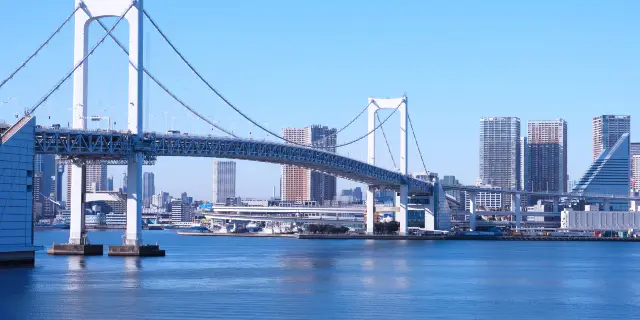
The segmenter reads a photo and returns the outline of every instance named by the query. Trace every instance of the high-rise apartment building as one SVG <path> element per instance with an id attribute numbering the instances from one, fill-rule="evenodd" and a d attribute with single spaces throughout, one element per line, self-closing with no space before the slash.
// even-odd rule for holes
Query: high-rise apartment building
<path id="1" fill-rule="evenodd" d="M 35 154 L 34 159 L 34 170 L 33 189 L 34 203 L 33 208 L 35 216 L 51 216 L 55 215 L 55 209 L 54 204 L 47 199 L 55 199 L 56 163 L 55 156 L 51 155 Z"/>
<path id="2" fill-rule="evenodd" d="M 595 161 L 602 152 L 614 146 L 621 136 L 626 133 L 630 133 L 630 116 L 626 115 L 602 115 L 593 118 L 592 122 L 593 158 Z"/>
<path id="3" fill-rule="evenodd" d="M 281 198 L 285 201 L 304 201 L 308 200 L 322 202 L 326 200 L 333 200 L 336 195 L 336 178 L 326 174 L 311 170 L 290 165 L 282 165 L 281 188 Z M 332 152 L 336 151 L 335 147 L 337 139 L 337 129 L 325 126 L 314 125 L 304 128 L 283 128 L 283 134 L 284 138 L 295 143 L 307 145 L 318 148 L 322 148 L 323 151 Z"/>
<path id="4" fill-rule="evenodd" d="M 528 163 L 528 178 L 525 182 L 530 191 L 543 192 L 567 192 L 568 186 L 567 159 L 567 121 L 560 119 L 556 120 L 528 121 L 527 144 L 524 163 Z M 540 198 L 532 197 L 530 203 L 534 203 Z"/>
<path id="5" fill-rule="evenodd" d="M 516 117 L 485 117 L 480 120 L 480 147 L 479 172 L 482 183 L 508 190 L 515 190 L 520 188 L 521 151 L 520 119 Z"/>
<path id="6" fill-rule="evenodd" d="M 150 172 L 144 172 L 143 175 L 143 186 L 142 190 L 143 194 L 143 204 L 146 208 L 151 207 L 152 201 L 152 197 L 155 193 L 155 190 L 154 173 Z"/>
<path id="7" fill-rule="evenodd" d="M 86 164 L 86 184 L 85 188 L 86 192 L 92 192 L 107 191 L 107 164 Z M 71 186 L 72 174 L 71 165 L 68 165 L 66 169 L 67 169 L 67 194 L 66 207 L 70 209 L 71 199 Z"/>
<path id="8" fill-rule="evenodd" d="M 236 163 L 233 161 L 213 161 L 213 196 L 212 200 L 213 204 L 221 203 L 225 203 L 227 198 L 235 198 L 236 190 Z"/>

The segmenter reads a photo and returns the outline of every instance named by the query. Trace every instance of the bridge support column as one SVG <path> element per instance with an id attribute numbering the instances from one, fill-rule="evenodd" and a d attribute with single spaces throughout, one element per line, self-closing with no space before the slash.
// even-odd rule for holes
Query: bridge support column
<path id="1" fill-rule="evenodd" d="M 366 234 L 374 234 L 375 212 L 375 186 L 368 186 L 367 192 L 366 215 Z"/>
<path id="2" fill-rule="evenodd" d="M 86 182 L 86 166 L 80 163 L 76 164 L 75 163 L 69 165 L 71 172 L 71 187 L 70 210 L 70 233 L 69 244 L 73 244 L 78 245 L 85 244 L 86 239 L 85 220 L 85 204 Z"/>
<path id="3" fill-rule="evenodd" d="M 553 197 L 553 210 L 554 214 L 559 214 L 559 197 Z"/>
<path id="4" fill-rule="evenodd" d="M 476 229 L 476 201 L 477 193 L 475 192 L 469 192 L 468 191 L 467 196 L 469 199 L 470 203 L 470 207 L 469 212 L 470 212 L 469 219 L 469 227 L 470 231 L 475 231 Z"/>
<path id="5" fill-rule="evenodd" d="M 127 167 L 127 219 L 125 241 L 125 245 L 135 246 L 142 244 L 142 166 L 143 158 L 142 153 L 138 152 L 134 157 L 130 158 Z"/>
<path id="6" fill-rule="evenodd" d="M 610 199 L 603 199 L 603 211 L 610 211 Z"/>
<path id="7" fill-rule="evenodd" d="M 399 235 L 408 235 L 408 185 L 401 185 L 399 191 L 396 196 L 396 205 L 399 209 L 397 213 L 396 220 L 400 224 L 399 229 Z"/>
<path id="8" fill-rule="evenodd" d="M 515 213 L 516 225 L 516 230 L 520 230 L 521 224 L 521 194 L 519 193 L 513 193 L 515 194 L 511 194 L 511 210 Z"/>

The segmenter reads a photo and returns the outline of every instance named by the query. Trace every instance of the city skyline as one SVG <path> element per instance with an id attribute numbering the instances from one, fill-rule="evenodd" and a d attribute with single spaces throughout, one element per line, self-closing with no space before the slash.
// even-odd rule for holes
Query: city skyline
<path id="1" fill-rule="evenodd" d="M 340 128 L 364 107 L 367 97 L 397 96 L 405 92 L 412 98 L 409 108 L 425 158 L 427 168 L 442 175 L 455 174 L 462 183 L 472 184 L 477 177 L 477 158 L 468 156 L 469 150 L 477 150 L 477 118 L 488 115 L 513 115 L 522 120 L 563 118 L 572 126 L 568 144 L 575 146 L 584 144 L 591 131 L 591 118 L 601 114 L 636 114 L 640 46 L 632 40 L 639 27 L 633 13 L 639 10 L 640 4 L 628 2 L 614 6 L 592 2 L 576 6 L 566 3 L 525 4 L 499 3 L 414 3 L 397 6 L 379 3 L 362 8 L 341 5 L 344 10 L 330 10 L 331 2 L 322 5 L 300 4 L 292 7 L 256 2 L 252 5 L 226 4 L 212 11 L 208 2 L 195 1 L 193 16 L 173 14 L 182 10 L 177 3 L 147 3 L 147 8 L 160 21 L 176 21 L 169 34 L 188 34 L 195 39 L 204 39 L 209 34 L 225 30 L 219 44 L 179 40 L 181 49 L 207 77 L 217 77 L 213 84 L 240 107 L 271 130 L 320 123 Z M 94 114 L 111 116 L 114 128 L 123 129 L 126 125 L 126 58 L 108 41 L 93 57 L 89 111 Z M 47 49 L 47 59 L 38 59 L 3 90 L 0 100 L 16 97 L 0 111 L 0 118 L 9 120 L 25 106 L 33 102 L 33 92 L 45 91 L 72 66 L 64 48 L 72 48 L 69 28 L 64 28 Z M 176 75 L 169 83 L 181 95 L 188 94 L 190 104 L 242 136 L 263 138 L 265 134 L 201 91 L 180 63 L 169 56 L 170 49 L 155 45 L 147 62 L 148 68 L 164 79 Z M 3 61 L 22 61 L 33 48 L 72 6 L 55 2 L 42 2 L 42 10 L 29 10 L 28 3 L 4 3 L 2 8 L 16 13 L 0 22 L 3 29 L 33 30 L 24 34 L 6 33 L 5 41 L 12 44 L 12 50 L 0 53 Z M 201 179 L 211 174 L 210 161 L 202 159 L 160 159 L 154 167 L 144 169 L 157 174 L 157 188 L 176 194 L 186 189 L 198 198 L 208 198 L 212 190 L 208 179 Z M 209 126 L 187 116 L 178 106 L 168 103 L 160 89 L 149 84 L 148 129 L 161 132 L 172 126 L 185 132 L 214 133 Z M 238 195 L 268 198 L 278 183 L 281 168 L 277 165 L 238 161 Z M 66 85 L 37 114 L 40 125 L 70 122 L 71 88 Z M 574 147 L 569 150 L 569 177 L 577 180 L 590 165 L 591 149 Z M 369 25 L 365 17 L 379 14 L 402 13 L 401 23 Z M 359 120 L 341 134 L 339 143 L 366 133 L 366 123 Z M 361 43 L 405 43 L 405 51 L 389 47 L 378 48 L 363 58 Z M 366 160 L 366 146 L 363 142 L 338 151 L 361 160 Z M 385 125 L 392 151 L 399 150 L 395 120 Z M 422 171 L 415 147 L 410 140 L 409 172 Z M 378 152 L 377 164 L 389 168 L 394 167 L 387 153 Z M 109 173 L 118 179 L 125 168 L 109 167 Z M 8 63 L 0 66 L 0 73 L 8 74 L 15 65 Z M 338 189 L 354 187 L 355 183 L 339 180 Z M 160 44 L 157 34 L 150 33 L 148 40 Z M 383 139 L 377 139 L 379 152 L 386 149 Z M 473 24 L 473 33 L 467 25 L 455 23 L 461 19 Z M 187 167 L 182 173 L 170 172 L 173 167 Z M 92 42 L 99 36 L 98 29 L 91 29 Z M 212 22 L 195 27 L 193 23 L 204 19 Z M 91 128 L 106 127 L 106 123 L 90 123 Z M 456 119 L 452 130 L 451 121 L 431 121 L 435 119 Z M 640 131 L 640 123 L 631 123 L 632 130 Z M 115 30 L 119 37 L 125 34 L 122 26 Z M 215 20 L 204 15 L 215 10 Z M 429 150 L 447 150 L 446 156 Z M 256 177 L 268 183 L 252 184 Z M 32 82 L 26 80 L 37 76 L 42 81 Z M 311 99 L 322 89 L 322 98 Z M 339 22 L 328 25 L 328 17 Z M 603 22 L 597 26 L 591 23 L 594 19 Z M 442 133 L 447 139 L 434 139 Z"/>

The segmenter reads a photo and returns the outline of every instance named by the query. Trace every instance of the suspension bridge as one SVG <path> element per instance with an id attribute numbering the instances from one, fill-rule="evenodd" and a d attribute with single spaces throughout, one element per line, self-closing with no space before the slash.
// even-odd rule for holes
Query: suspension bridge
<path id="1" fill-rule="evenodd" d="M 293 165 L 368 184 L 368 198 L 372 200 L 375 189 L 395 189 L 400 207 L 398 216 L 403 234 L 407 231 L 406 214 L 409 193 L 427 195 L 432 194 L 432 182 L 414 178 L 407 173 L 408 161 L 407 144 L 409 127 L 413 130 L 408 111 L 408 100 L 406 96 L 395 99 L 369 98 L 368 105 L 352 120 L 333 135 L 344 130 L 366 111 L 368 118 L 368 132 L 352 140 L 330 147 L 304 145 L 281 136 L 252 118 L 214 88 L 165 34 L 143 5 L 143 0 L 76 0 L 75 8 L 44 42 L 0 84 L 0 89 L 31 62 L 68 22 L 74 19 L 74 66 L 12 126 L 2 134 L 2 141 L 19 140 L 13 136 L 25 131 L 33 135 L 33 153 L 54 154 L 69 161 L 71 169 L 71 220 L 69 246 L 88 246 L 84 224 L 86 165 L 90 163 L 118 164 L 127 166 L 127 224 L 124 245 L 133 249 L 115 248 L 120 252 L 128 250 L 139 252 L 139 248 L 143 243 L 141 234 L 142 198 L 142 164 L 154 164 L 158 157 L 208 157 L 237 159 Z M 211 120 L 180 98 L 144 66 L 143 27 L 145 18 L 187 67 L 223 102 L 240 116 L 279 141 L 262 141 L 242 138 Z M 109 37 L 129 57 L 129 94 L 127 131 L 87 130 L 87 100 L 88 59 Z M 143 79 L 146 76 L 169 96 L 193 115 L 227 136 L 165 134 L 143 131 Z M 36 126 L 34 113 L 67 81 L 73 81 L 73 97 L 72 120 L 70 128 Z M 399 170 L 390 170 L 375 165 L 375 132 L 381 130 L 390 152 L 382 126 L 395 113 L 400 113 L 400 145 Z M 364 162 L 335 153 L 336 148 L 344 147 L 364 139 L 368 139 L 368 160 Z M 112 32 L 125 19 L 129 25 L 129 43 L 126 47 Z M 105 32 L 93 46 L 89 46 L 88 29 L 92 22 L 98 23 Z M 368 231 L 373 232 L 373 206 L 369 206 L 367 218 Z M 108 28 L 100 19 L 106 17 L 117 17 L 115 23 Z M 382 109 L 393 109 L 392 113 L 383 120 L 377 112 Z"/>

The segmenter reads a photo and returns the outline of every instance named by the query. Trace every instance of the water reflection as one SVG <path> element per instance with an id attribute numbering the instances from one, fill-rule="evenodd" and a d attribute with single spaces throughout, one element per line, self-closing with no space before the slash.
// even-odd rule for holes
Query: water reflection
<path id="1" fill-rule="evenodd" d="M 78 291 L 83 289 L 84 275 L 84 271 L 86 267 L 86 261 L 84 256 L 67 256 L 67 274 L 66 281 L 65 290 L 70 291 Z"/>
<path id="2" fill-rule="evenodd" d="M 136 288 L 140 287 L 140 272 L 142 268 L 142 259 L 139 257 L 122 257 L 124 265 L 124 284 L 125 288 Z"/>

